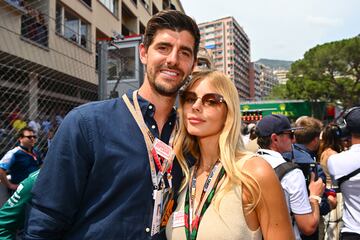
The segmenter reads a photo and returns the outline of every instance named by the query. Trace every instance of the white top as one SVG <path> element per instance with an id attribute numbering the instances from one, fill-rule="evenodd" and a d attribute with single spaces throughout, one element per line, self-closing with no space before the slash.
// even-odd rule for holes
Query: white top
<path id="1" fill-rule="evenodd" d="M 214 205 L 214 202 L 211 203 L 201 219 L 198 230 L 197 240 L 261 240 L 262 236 L 260 228 L 254 231 L 249 228 L 245 220 L 242 202 L 242 188 L 237 188 L 231 190 L 224 195 L 220 202 L 218 210 Z M 184 211 L 186 188 L 180 194 L 178 198 L 178 205 L 176 209 L 170 217 L 166 227 L 166 236 L 168 240 L 186 240 L 184 216 Z M 224 183 L 218 188 L 217 193 L 224 187 Z"/>
<path id="2" fill-rule="evenodd" d="M 300 169 L 295 169 L 285 174 L 281 181 L 281 184 L 284 191 L 287 204 L 289 211 L 295 214 L 308 214 L 312 212 L 312 209 L 308 197 L 307 189 L 304 175 Z M 259 149 L 258 152 L 260 155 L 262 157 L 274 168 L 283 163 L 286 162 L 283 158 L 281 154 L 275 151 L 270 150 L 266 149 Z M 297 226 L 295 221 L 293 227 L 295 236 L 297 240 L 301 240 L 300 234 Z"/>
<path id="3" fill-rule="evenodd" d="M 341 191 L 343 195 L 344 206 L 343 211 L 343 218 L 344 226 L 341 232 L 351 232 L 360 234 L 360 174 L 358 174 L 345 181 L 341 186 Z M 328 168 L 331 176 L 336 180 L 354 171 L 360 167 L 360 144 L 356 144 L 351 146 L 349 150 L 342 152 L 338 154 L 331 155 L 328 160 Z"/>

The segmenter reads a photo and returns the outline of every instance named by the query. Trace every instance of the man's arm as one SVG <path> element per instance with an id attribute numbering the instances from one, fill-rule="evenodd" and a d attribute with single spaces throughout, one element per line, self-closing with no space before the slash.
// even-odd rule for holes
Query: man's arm
<path id="1" fill-rule="evenodd" d="M 313 234 L 316 230 L 317 229 L 320 217 L 320 212 L 319 201 L 315 198 L 320 198 L 324 190 L 325 186 L 321 178 L 320 179 L 319 177 L 317 181 L 313 180 L 315 179 L 315 176 L 312 172 L 309 187 L 309 191 L 310 195 L 309 199 L 311 207 L 311 213 L 305 214 L 294 214 L 295 220 L 299 229 L 300 232 L 305 235 L 309 235 Z"/>
<path id="2" fill-rule="evenodd" d="M 1 168 L 0 169 L 0 182 L 5 185 L 8 189 L 15 190 L 18 186 L 18 184 L 14 184 L 10 182 L 7 178 L 7 174 L 5 170 Z"/>
<path id="3" fill-rule="evenodd" d="M 41 171 L 32 191 L 33 195 L 32 202 L 32 207 L 29 212 L 29 216 L 25 225 L 25 232 L 24 239 L 63 239 L 63 237 L 71 228 L 74 221 L 74 216 L 78 212 L 86 185 L 88 175 L 91 168 L 93 156 L 90 149 L 91 141 L 92 137 L 89 133 L 88 119 L 77 110 L 72 110 L 64 120 L 57 132 L 47 154 Z"/>

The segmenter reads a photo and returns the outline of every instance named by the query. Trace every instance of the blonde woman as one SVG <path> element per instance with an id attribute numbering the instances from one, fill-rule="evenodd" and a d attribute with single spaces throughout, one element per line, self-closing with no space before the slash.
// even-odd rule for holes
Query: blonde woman
<path id="1" fill-rule="evenodd" d="M 284 197 L 279 181 L 272 168 L 261 158 L 243 151 L 243 145 L 240 134 L 240 110 L 238 94 L 233 82 L 223 74 L 216 71 L 207 71 L 196 74 L 191 82 L 181 94 L 179 111 L 180 123 L 180 129 L 175 141 L 175 151 L 185 176 L 178 200 L 178 205 L 167 225 L 166 232 L 167 238 L 179 240 L 210 239 L 242 239 L 246 240 L 257 239 L 294 239 L 289 216 Z M 191 169 L 188 168 L 189 156 L 196 159 L 195 164 Z"/>

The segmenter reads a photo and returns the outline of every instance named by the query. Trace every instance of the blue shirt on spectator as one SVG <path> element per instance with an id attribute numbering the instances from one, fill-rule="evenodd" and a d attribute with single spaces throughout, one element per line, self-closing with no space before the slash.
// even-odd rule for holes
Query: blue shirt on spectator
<path id="1" fill-rule="evenodd" d="M 29 174 L 39 169 L 39 168 L 42 163 L 41 157 L 39 153 L 35 149 L 31 150 L 19 145 L 6 153 L 0 161 L 0 167 L 10 174 L 11 177 L 10 182 L 14 184 L 18 184 L 22 181 L 29 176 Z"/>
<path id="2" fill-rule="evenodd" d="M 75 108 L 64 119 L 54 138 L 46 157 L 44 166 L 33 189 L 33 198 L 25 233 L 25 239 L 70 239 L 74 240 L 85 239 L 162 239 L 164 235 L 158 234 L 151 238 L 150 233 L 153 209 L 153 188 L 147 150 L 144 138 L 137 124 L 122 99 L 118 98 L 99 102 L 91 103 Z M 176 113 L 174 108 L 163 129 L 160 137 L 157 125 L 154 119 L 155 106 L 138 96 L 140 107 L 146 124 L 154 136 L 160 138 L 163 142 L 168 142 L 176 120 Z M 183 177 L 179 165 L 176 161 L 173 167 L 173 190 L 177 192 Z M 126 93 L 132 103 L 132 92 Z"/>

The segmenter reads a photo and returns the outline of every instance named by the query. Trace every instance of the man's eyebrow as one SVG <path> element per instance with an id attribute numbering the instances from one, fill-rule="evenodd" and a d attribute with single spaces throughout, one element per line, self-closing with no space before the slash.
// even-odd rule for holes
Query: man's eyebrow
<path id="1" fill-rule="evenodd" d="M 173 45 L 171 43 L 167 42 L 159 42 L 154 45 L 156 46 L 165 46 L 172 47 Z M 193 49 L 189 47 L 183 45 L 179 47 L 181 48 L 179 49 L 183 50 L 188 51 L 192 54 L 193 54 Z"/>

